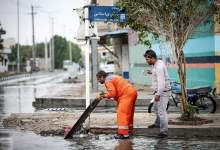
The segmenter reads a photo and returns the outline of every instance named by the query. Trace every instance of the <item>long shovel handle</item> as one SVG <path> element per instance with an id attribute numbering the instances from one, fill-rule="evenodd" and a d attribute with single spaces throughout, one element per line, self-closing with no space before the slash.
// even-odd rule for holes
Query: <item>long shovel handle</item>
<path id="1" fill-rule="evenodd" d="M 101 100 L 95 99 L 86 109 L 74 125 L 69 132 L 65 135 L 64 139 L 66 139 L 71 138 L 73 134 L 74 134 L 78 131 L 79 131 L 82 126 L 82 125 L 85 121 L 87 118 L 95 108 L 98 104 L 100 101 Z"/>

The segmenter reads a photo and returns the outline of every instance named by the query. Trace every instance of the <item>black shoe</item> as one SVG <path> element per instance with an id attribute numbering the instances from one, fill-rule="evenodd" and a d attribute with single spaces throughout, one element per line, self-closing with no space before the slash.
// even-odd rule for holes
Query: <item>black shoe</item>
<path id="1" fill-rule="evenodd" d="M 133 136 L 135 134 L 133 132 L 129 132 L 129 136 Z"/>
<path id="2" fill-rule="evenodd" d="M 123 135 L 119 134 L 113 137 L 116 139 L 129 139 L 129 135 Z"/>
<path id="3" fill-rule="evenodd" d="M 158 136 L 160 138 L 167 138 L 169 136 L 167 134 L 163 133 L 159 133 Z"/>
<path id="4" fill-rule="evenodd" d="M 160 127 L 154 124 L 151 125 L 149 125 L 148 128 L 158 128 Z"/>

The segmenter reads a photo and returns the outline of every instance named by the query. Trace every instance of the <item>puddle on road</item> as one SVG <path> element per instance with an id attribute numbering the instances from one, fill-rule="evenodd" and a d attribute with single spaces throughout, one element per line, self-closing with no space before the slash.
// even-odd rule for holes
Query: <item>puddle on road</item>
<path id="1" fill-rule="evenodd" d="M 64 140 L 63 137 L 55 136 L 49 136 L 45 137 L 43 136 L 37 135 L 31 132 L 20 132 L 12 130 L 10 134 L 12 135 L 5 138 L 5 145 L 0 145 L 0 149 L 6 149 L 10 147 L 16 150 L 22 150 L 26 149 L 37 150 L 62 150 L 60 149 L 67 150 L 80 150 L 84 149 L 91 150 L 101 150 L 99 149 L 108 150 L 133 150 L 131 149 L 140 150 L 146 149 L 149 150 L 161 150 L 191 150 L 191 149 L 195 150 L 199 149 L 200 150 L 208 150 L 206 149 L 215 150 L 219 150 L 220 144 L 218 141 L 210 140 L 192 140 L 184 139 L 186 140 L 166 139 L 161 139 L 142 137 L 135 137 L 131 139 L 127 140 L 115 140 L 112 135 L 80 135 L 76 136 L 72 139 Z M 0 141 L 2 141 L 1 139 L 0 137 Z"/>

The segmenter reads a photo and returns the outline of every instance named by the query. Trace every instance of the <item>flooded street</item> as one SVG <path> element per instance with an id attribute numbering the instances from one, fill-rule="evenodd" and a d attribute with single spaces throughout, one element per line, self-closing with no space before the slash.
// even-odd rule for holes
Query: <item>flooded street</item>
<path id="1" fill-rule="evenodd" d="M 150 150 L 196 150 L 219 150 L 220 144 L 218 141 L 208 140 L 197 140 L 189 139 L 185 140 L 167 139 L 160 139 L 141 137 L 135 137 L 129 140 L 115 140 L 112 135 L 82 135 L 69 140 L 64 140 L 63 137 L 45 137 L 37 135 L 33 133 L 28 132 L 24 132 L 10 131 L 13 132 L 8 142 L 10 142 L 10 147 L 16 150 L 23 150 L 27 149 L 36 150 L 52 150 L 50 149 L 57 150 L 63 149 L 72 150 L 85 150 L 83 149 L 92 150 L 102 150 L 100 149 L 107 150 L 141 150 L 145 149 Z"/>
<path id="2" fill-rule="evenodd" d="M 62 73 L 54 74 L 50 73 L 33 75 L 31 78 L 27 77 L 27 79 L 22 79 L 5 81 L 5 83 L 1 83 L 0 88 L 0 110 L 4 115 L 8 115 L 11 113 L 31 113 L 35 111 L 34 107 L 32 105 L 33 100 L 34 101 L 36 96 L 42 96 L 48 93 L 54 93 L 60 90 L 58 84 L 63 81 L 64 78 L 66 78 L 66 73 Z"/>
<path id="3" fill-rule="evenodd" d="M 67 74 L 62 72 L 55 74 L 49 73 L 37 74 L 27 78 L 17 79 L 6 81 L 0 83 L 0 119 L 8 116 L 12 113 L 32 113 L 38 111 L 32 106 L 32 102 L 33 102 L 37 96 L 42 96 L 48 93 L 52 93 L 57 92 L 58 88 L 57 84 L 61 83 Z M 22 132 L 18 132 L 14 130 L 9 129 L 4 129 L 0 122 L 0 150 L 9 149 L 16 149 L 21 150 L 25 149 L 25 146 L 31 146 L 27 149 L 50 149 L 51 146 L 47 148 L 45 146 L 46 144 L 42 147 L 38 145 L 39 141 L 52 140 L 50 136 L 50 138 L 38 136 L 33 133 Z M 29 143 L 35 141 L 33 145 Z M 66 143 L 63 140 L 61 141 Z M 42 145 L 43 143 L 39 144 Z"/>
<path id="4" fill-rule="evenodd" d="M 24 149 L 31 150 L 59 150 L 64 149 L 73 150 L 90 149 L 92 150 L 96 149 L 98 150 L 102 149 L 107 150 L 129 150 L 133 149 L 137 150 L 148 149 L 157 150 L 162 149 L 177 150 L 189 150 L 193 149 L 206 150 L 206 149 L 213 150 L 218 150 L 220 147 L 220 142 L 212 139 L 173 139 L 171 138 L 162 140 L 155 138 L 151 138 L 139 136 L 131 138 L 130 140 L 115 140 L 112 135 L 90 135 L 80 135 L 76 136 L 72 139 L 64 140 L 62 136 L 41 136 L 36 134 L 32 132 L 24 131 L 19 131 L 12 129 L 4 129 L 0 123 L 0 150 L 26 150 Z M 36 97 L 42 96 L 49 93 L 55 93 L 64 87 L 72 86 L 69 84 L 65 84 L 61 82 L 66 78 L 66 73 L 60 72 L 55 74 L 51 73 L 34 75 L 28 79 L 22 80 L 8 81 L 4 83 L 1 83 L 0 90 L 0 118 L 6 117 L 13 113 L 32 113 L 41 110 L 36 110 L 32 105 L 32 103 Z"/>

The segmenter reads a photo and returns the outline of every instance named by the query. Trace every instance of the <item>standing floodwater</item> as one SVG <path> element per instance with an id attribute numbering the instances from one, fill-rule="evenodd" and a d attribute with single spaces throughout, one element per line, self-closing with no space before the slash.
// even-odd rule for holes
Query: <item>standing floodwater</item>
<path id="1" fill-rule="evenodd" d="M 64 140 L 63 137 L 44 137 L 27 132 L 13 132 L 12 139 L 14 143 L 13 144 L 14 149 L 21 150 L 26 149 L 41 150 L 58 150 L 62 149 L 75 150 L 89 149 L 90 150 L 102 150 L 100 149 L 107 150 L 145 150 L 143 149 L 150 150 L 187 150 L 185 149 L 192 150 L 219 150 L 220 144 L 218 141 L 204 140 L 198 140 L 188 139 L 184 140 L 172 139 L 160 139 L 141 137 L 135 137 L 129 140 L 115 140 L 112 135 L 84 135 L 78 136 L 73 139 L 68 140 Z"/>

